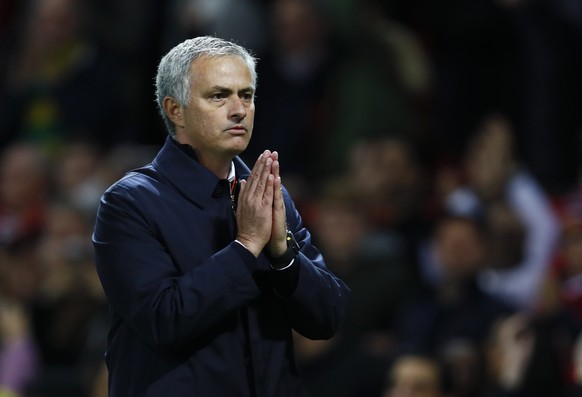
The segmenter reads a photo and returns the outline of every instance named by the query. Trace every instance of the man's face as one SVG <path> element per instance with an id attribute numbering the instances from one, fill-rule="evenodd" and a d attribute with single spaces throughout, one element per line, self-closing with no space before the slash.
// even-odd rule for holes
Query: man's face
<path id="1" fill-rule="evenodd" d="M 215 58 L 201 58 L 194 61 L 191 67 L 191 84 L 190 103 L 184 110 L 182 123 L 184 128 L 176 128 L 177 133 L 176 137 L 179 142 L 191 145 L 200 156 L 221 159 L 231 158 L 245 150 L 250 140 L 252 133 L 255 107 L 254 102 L 254 89 L 251 73 L 246 63 L 239 56 L 227 56 Z"/>

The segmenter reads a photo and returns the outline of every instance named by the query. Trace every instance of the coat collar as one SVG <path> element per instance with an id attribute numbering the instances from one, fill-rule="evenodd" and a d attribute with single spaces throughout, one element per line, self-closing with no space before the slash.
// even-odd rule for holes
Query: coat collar
<path id="1" fill-rule="evenodd" d="M 204 207 L 208 205 L 213 198 L 213 194 L 220 179 L 206 168 L 200 164 L 197 160 L 180 149 L 170 136 L 168 136 L 165 143 L 152 162 L 153 167 L 177 190 L 183 195 L 200 206 Z M 236 177 L 240 179 L 246 179 L 250 173 L 249 169 L 238 156 L 233 159 L 235 169 Z"/>

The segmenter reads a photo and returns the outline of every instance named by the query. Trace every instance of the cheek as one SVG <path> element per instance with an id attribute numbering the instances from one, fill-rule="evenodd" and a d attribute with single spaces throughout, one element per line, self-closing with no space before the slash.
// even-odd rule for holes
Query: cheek
<path id="1" fill-rule="evenodd" d="M 246 122 L 249 129 L 252 129 L 254 122 L 255 109 L 254 104 L 252 107 L 247 110 Z"/>
<path id="2" fill-rule="evenodd" d="M 188 116 L 188 125 L 191 135 L 208 138 L 212 136 L 216 135 L 216 131 L 219 130 L 219 123 L 217 122 L 217 118 L 215 114 L 211 112 L 198 111 L 192 110 Z"/>

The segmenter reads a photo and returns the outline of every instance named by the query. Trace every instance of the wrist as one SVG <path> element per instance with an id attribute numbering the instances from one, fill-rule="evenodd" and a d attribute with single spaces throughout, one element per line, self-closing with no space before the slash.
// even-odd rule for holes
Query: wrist
<path id="1" fill-rule="evenodd" d="M 269 257 L 277 257 L 281 256 L 285 254 L 287 250 L 289 245 L 288 246 L 287 240 L 283 240 L 283 241 L 276 244 L 272 244 L 268 247 L 268 251 Z"/>
<path id="2" fill-rule="evenodd" d="M 288 247 L 286 251 L 282 255 L 274 257 L 269 255 L 268 257 L 272 268 L 276 270 L 281 270 L 286 268 L 290 266 L 290 265 L 294 260 L 297 254 L 292 247 Z"/>
<path id="3" fill-rule="evenodd" d="M 251 241 L 243 239 L 244 238 L 236 237 L 235 242 L 239 244 L 244 248 L 251 253 L 252 253 L 257 259 L 260 254 L 262 250 L 262 247 L 259 247 Z"/>
<path id="4" fill-rule="evenodd" d="M 274 255 L 273 251 L 270 251 L 267 255 L 273 269 L 277 270 L 281 270 L 290 266 L 294 260 L 296 256 L 299 251 L 299 247 L 291 231 L 287 231 L 287 234 L 284 247 L 286 248 L 281 252 L 281 250 L 279 255 Z"/>

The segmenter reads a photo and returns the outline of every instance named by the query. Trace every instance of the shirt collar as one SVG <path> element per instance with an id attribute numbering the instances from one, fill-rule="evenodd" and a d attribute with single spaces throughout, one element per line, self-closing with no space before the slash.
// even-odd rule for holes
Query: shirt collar
<path id="1" fill-rule="evenodd" d="M 235 178 L 235 167 L 234 162 L 231 162 L 231 165 L 229 173 L 227 178 L 229 182 L 233 182 Z"/>

